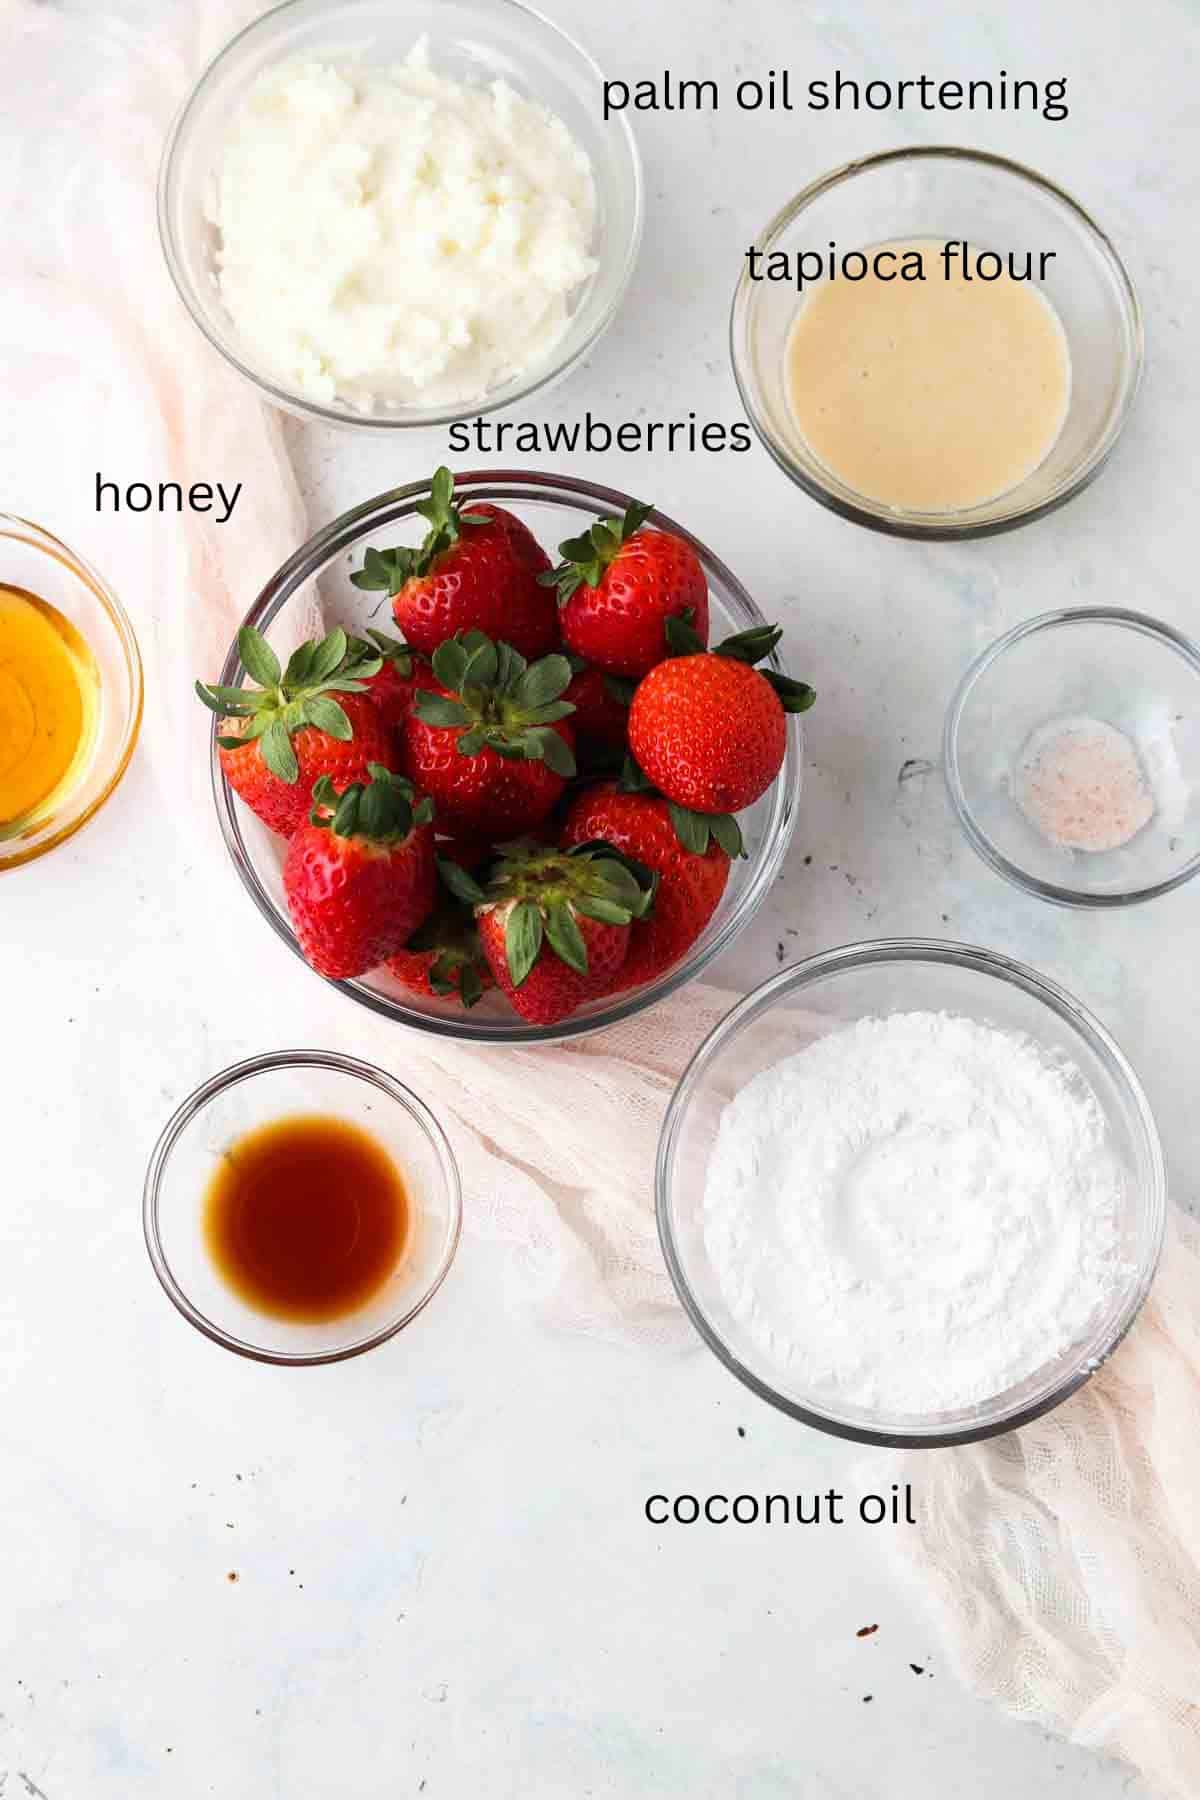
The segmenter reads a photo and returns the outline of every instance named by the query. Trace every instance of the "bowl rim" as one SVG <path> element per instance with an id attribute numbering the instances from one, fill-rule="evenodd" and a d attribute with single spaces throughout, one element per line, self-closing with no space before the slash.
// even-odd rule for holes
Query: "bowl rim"
<path id="1" fill-rule="evenodd" d="M 537 1045 L 585 1036 L 631 1018 L 666 997 L 703 971 L 748 926 L 772 887 L 791 845 L 803 777 L 803 736 L 797 716 L 789 714 L 785 764 L 770 792 L 771 808 L 760 865 L 733 912 L 698 955 L 695 949 L 656 982 L 617 998 L 600 1014 L 573 1015 L 551 1027 L 534 1026 L 518 1019 L 499 1021 L 484 1034 L 472 1027 L 470 1013 L 427 1015 L 367 988 L 361 981 L 340 981 L 329 984 L 371 1010 L 400 1024 L 465 1043 Z M 262 630 L 270 625 L 294 592 L 360 537 L 368 520 L 374 529 L 414 515 L 417 503 L 431 492 L 429 479 L 390 490 L 352 508 L 315 533 L 269 578 L 242 623 Z M 567 506 L 584 504 L 603 516 L 621 517 L 632 498 L 619 490 L 577 478 L 528 470 L 486 469 L 454 475 L 456 491 L 505 502 L 540 501 Z M 265 890 L 245 844 L 236 807 L 216 753 L 220 722 L 214 718 L 210 728 L 210 773 L 214 803 L 224 843 L 247 892 L 278 937 L 307 967 L 294 935 Z M 746 611 L 748 624 L 766 623 L 753 598 L 720 558 L 677 521 L 656 509 L 648 523 L 679 535 L 694 548 L 710 577 L 714 575 Z M 236 686 L 244 675 L 235 637 L 218 678 L 221 685 Z M 772 652 L 765 665 L 780 670 L 777 656 Z"/>
<path id="2" fill-rule="evenodd" d="M 887 535 L 927 542 L 968 541 L 1016 529 L 1059 509 L 1091 484 L 1108 462 L 1120 438 L 1139 392 L 1144 368 L 1145 336 L 1143 312 L 1128 269 L 1108 234 L 1069 191 L 1024 163 L 985 150 L 951 144 L 896 147 L 846 161 L 809 183 L 787 202 L 753 239 L 753 248 L 766 250 L 803 210 L 827 191 L 866 172 L 897 162 L 937 159 L 973 163 L 1004 171 L 1050 195 L 1076 217 L 1106 258 L 1124 304 L 1131 341 L 1130 366 L 1119 405 L 1103 436 L 1064 487 L 1037 503 L 1007 510 L 988 520 L 960 520 L 957 515 L 879 508 L 864 497 L 859 502 L 835 491 L 798 463 L 768 426 L 757 403 L 755 383 L 742 357 L 743 322 L 754 294 L 747 267 L 742 268 L 732 299 L 728 342 L 735 383 L 752 428 L 775 464 L 811 498 L 844 519 Z"/>
<path id="3" fill-rule="evenodd" d="M 112 627 L 123 659 L 130 692 L 111 768 L 102 785 L 86 806 L 33 843 L 20 836 L 0 843 L 0 874 L 30 864 L 75 836 L 98 814 L 119 786 L 126 773 L 140 737 L 144 711 L 144 675 L 142 657 L 132 622 L 112 588 L 87 560 L 43 526 L 20 515 L 0 511 L 0 541 L 13 537 L 62 565 L 77 580 L 88 588 Z"/>
<path id="4" fill-rule="evenodd" d="M 454 1261 L 461 1236 L 463 1212 L 460 1172 L 446 1133 L 428 1106 L 412 1090 L 382 1069 L 363 1060 L 332 1051 L 299 1049 L 264 1053 L 240 1061 L 211 1076 L 182 1101 L 163 1128 L 151 1154 L 143 1187 L 143 1233 L 150 1260 L 161 1286 L 179 1313 L 209 1340 L 247 1359 L 276 1366 L 303 1367 L 341 1362 L 372 1349 L 394 1337 L 423 1311 L 442 1285 Z M 271 1351 L 225 1330 L 194 1306 L 174 1275 L 159 1232 L 159 1201 L 162 1182 L 177 1140 L 214 1099 L 230 1089 L 276 1069 L 321 1068 L 365 1082 L 403 1109 L 431 1143 L 443 1175 L 450 1223 L 434 1278 L 413 1303 L 382 1327 L 339 1348 L 317 1352 Z"/>
<path id="5" fill-rule="evenodd" d="M 160 245 L 169 276 L 186 310 L 206 341 L 239 375 L 273 403 L 294 416 L 352 429 L 382 431 L 435 429 L 490 414 L 532 399 L 570 373 L 594 348 L 612 324 L 626 296 L 639 256 L 645 221 L 645 174 L 635 135 L 623 113 L 615 122 L 632 181 L 633 216 L 612 298 L 587 334 L 571 349 L 569 324 L 548 359 L 534 365 L 528 379 L 522 378 L 474 402 L 377 415 L 316 401 L 285 387 L 252 366 L 234 349 L 235 332 L 226 344 L 212 329 L 205 309 L 184 272 L 184 261 L 172 224 L 172 205 L 178 180 L 177 161 L 181 138 L 212 80 L 250 35 L 266 32 L 278 17 L 313 0 L 281 0 L 246 24 L 210 59 L 171 121 L 160 158 L 156 188 L 156 215 Z M 490 4 L 523 16 L 558 40 L 600 85 L 605 75 L 593 57 L 563 28 L 525 0 L 490 0 Z M 325 0 L 330 12 L 337 10 L 338 0 Z"/>
<path id="6" fill-rule="evenodd" d="M 1155 882 L 1111 893 L 1095 893 L 1040 879 L 1004 855 L 979 826 L 965 794 L 958 751 L 958 740 L 962 722 L 976 684 L 1017 644 L 1042 632 L 1088 623 L 1135 631 L 1183 658 L 1200 679 L 1200 646 L 1174 626 L 1138 611 L 1117 607 L 1087 606 L 1051 610 L 1021 622 L 999 637 L 972 661 L 961 679 L 948 708 L 943 727 L 943 771 L 951 806 L 969 844 L 986 864 L 1018 888 L 1048 902 L 1079 910 L 1105 910 L 1143 902 L 1171 892 L 1200 872 L 1200 851 L 1171 875 Z"/>
<path id="7" fill-rule="evenodd" d="M 982 947 L 935 939 L 897 937 L 862 941 L 824 951 L 779 971 L 739 1000 L 698 1047 L 685 1068 L 671 1098 L 661 1127 L 655 1171 L 655 1205 L 660 1244 L 674 1289 L 699 1336 L 721 1363 L 758 1397 L 794 1419 L 835 1437 L 874 1446 L 898 1449 L 942 1448 L 981 1441 L 1019 1429 L 1052 1410 L 1081 1388 L 1118 1348 L 1139 1314 L 1156 1275 L 1166 1234 L 1167 1182 L 1163 1152 L 1152 1110 L 1138 1077 L 1109 1031 L 1090 1010 L 1052 979 L 1017 960 Z M 790 1399 L 741 1362 L 713 1329 L 690 1286 L 677 1247 L 671 1213 L 671 1179 L 680 1130 L 697 1083 L 724 1046 L 754 1017 L 768 1010 L 780 995 L 794 995 L 825 976 L 880 963 L 949 964 L 1008 982 L 1043 1003 L 1080 1034 L 1127 1095 L 1140 1124 L 1148 1161 L 1148 1247 L 1102 1352 L 1036 1402 L 1013 1409 L 981 1426 L 925 1433 L 877 1430 L 852 1424 Z"/>

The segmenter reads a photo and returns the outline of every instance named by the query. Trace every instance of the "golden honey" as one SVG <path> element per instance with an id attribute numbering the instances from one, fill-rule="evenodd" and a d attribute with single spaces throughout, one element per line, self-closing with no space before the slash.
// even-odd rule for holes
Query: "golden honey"
<path id="1" fill-rule="evenodd" d="M 95 742 L 100 708 L 100 676 L 87 642 L 54 606 L 21 589 L 0 584 L 0 840 L 16 836 L 52 814 L 86 771 Z"/>

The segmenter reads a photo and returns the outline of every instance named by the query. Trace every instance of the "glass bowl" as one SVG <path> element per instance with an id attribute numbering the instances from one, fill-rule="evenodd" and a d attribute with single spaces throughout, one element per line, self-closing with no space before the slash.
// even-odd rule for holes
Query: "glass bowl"
<path id="1" fill-rule="evenodd" d="M 824 953 L 778 974 L 742 1000 L 701 1045 L 676 1089 L 662 1128 L 656 1175 L 658 1225 L 667 1265 L 681 1300 L 708 1347 L 752 1391 L 794 1418 L 845 1439 L 898 1447 L 936 1446 L 975 1441 L 1025 1424 L 1058 1404 L 1079 1388 L 1120 1343 L 1143 1303 L 1157 1267 L 1165 1228 L 1166 1186 L 1162 1154 L 1152 1114 L 1136 1076 L 1106 1029 L 1065 991 L 1025 966 L 985 950 L 923 940 L 891 940 L 854 945 Z M 1123 1248 L 1130 1274 L 1070 1351 L 1048 1355 L 1045 1365 L 1021 1384 L 971 1408 L 924 1417 L 890 1416 L 830 1400 L 807 1388 L 802 1373 L 789 1372 L 768 1357 L 729 1309 L 705 1245 L 704 1195 L 710 1156 L 724 1107 L 756 1074 L 811 1042 L 860 1019 L 910 1011 L 949 1012 L 1029 1037 L 1055 1058 L 1070 1062 L 1093 1091 L 1107 1120 L 1112 1148 L 1124 1173 Z"/>
<path id="2" fill-rule="evenodd" d="M 279 1365 L 312 1365 L 342 1360 L 383 1344 L 412 1321 L 437 1292 L 453 1261 L 460 1235 L 462 1207 L 458 1168 L 443 1130 L 421 1100 L 391 1076 L 364 1062 L 333 1053 L 301 1050 L 262 1055 L 230 1067 L 198 1088 L 169 1120 L 151 1156 L 144 1189 L 144 1231 L 153 1268 L 169 1298 L 183 1316 L 211 1340 L 245 1357 Z M 277 1318 L 251 1307 L 223 1280 L 204 1243 L 204 1201 L 216 1165 L 229 1146 L 249 1132 L 291 1116 L 315 1114 L 337 1118 L 365 1130 L 388 1151 L 402 1175 L 411 1207 L 410 1227 L 399 1262 L 381 1290 L 352 1314 L 316 1323 Z"/>
<path id="3" fill-rule="evenodd" d="M 765 254 L 836 243 L 842 253 L 889 240 L 932 238 L 967 239 L 978 249 L 1056 252 L 1041 287 L 1059 315 L 1068 343 L 1073 371 L 1069 408 L 1060 436 L 1043 463 L 1019 485 L 984 503 L 954 512 L 918 512 L 892 507 L 852 490 L 811 453 L 793 419 L 784 382 L 785 346 L 798 309 L 795 288 L 785 283 L 751 280 L 747 264 L 735 293 L 730 329 L 734 373 L 751 422 L 776 463 L 810 496 L 847 519 L 886 533 L 918 539 L 970 539 L 1019 526 L 1063 504 L 1097 476 L 1116 444 L 1136 395 L 1144 356 L 1141 312 L 1127 272 L 1108 237 L 1073 198 L 1036 172 L 1004 158 L 962 148 L 927 146 L 889 151 L 844 164 L 807 186 L 776 215 L 754 243 Z"/>
<path id="4" fill-rule="evenodd" d="M 159 231 L 168 270 L 195 323 L 226 360 L 274 403 L 304 418 L 381 430 L 436 426 L 506 407 L 549 387 L 582 359 L 612 322 L 635 266 L 642 231 L 643 187 L 640 160 L 631 130 L 623 118 L 602 122 L 602 74 L 588 55 L 559 28 L 517 0 L 296 0 L 286 0 L 237 35 L 205 71 L 174 124 L 163 153 L 158 190 Z M 255 366 L 222 302 L 215 278 L 216 230 L 204 215 L 213 173 L 228 123 L 264 70 L 299 55 L 345 53 L 398 62 L 427 33 L 436 71 L 477 83 L 503 79 L 523 97 L 543 104 L 559 116 L 591 160 L 598 209 L 592 251 L 599 269 L 573 299 L 570 324 L 545 359 L 470 404 L 358 408 L 339 401 L 322 403 L 286 386 L 271 372 Z"/>
<path id="5" fill-rule="evenodd" d="M 1120 906 L 1156 897 L 1183 883 L 1200 869 L 1200 648 L 1174 629 L 1139 613 L 1107 608 L 1059 610 L 1022 623 L 993 644 L 968 670 L 949 709 L 944 733 L 944 767 L 951 801 L 970 844 L 994 869 L 1025 890 L 1060 905 L 1095 908 Z M 1037 830 L 1017 801 L 1018 772 L 1023 755 L 1043 726 L 1071 718 L 1093 720 L 1118 729 L 1135 747 L 1155 809 L 1148 823 L 1122 847 L 1097 851 L 1058 846 Z"/>
<path id="6" fill-rule="evenodd" d="M 22 518 L 0 514 L 0 586 L 8 586 L 52 605 L 80 635 L 89 651 L 98 675 L 98 710 L 90 747 L 69 786 L 48 810 L 37 810 L 28 822 L 0 832 L 0 871 L 28 863 L 68 840 L 95 815 L 115 790 L 126 771 L 139 734 L 143 705 L 142 666 L 133 627 L 116 597 L 93 568 L 49 532 Z"/>
<path id="7" fill-rule="evenodd" d="M 629 993 L 595 1002 L 553 1027 L 531 1026 L 512 1013 L 498 993 L 489 994 L 468 1013 L 457 1001 L 425 1000 L 406 992 L 385 972 L 338 985 L 352 1000 L 400 1023 L 466 1041 L 537 1043 L 579 1035 L 635 1015 L 698 974 L 742 932 L 769 891 L 783 863 L 794 828 L 802 771 L 802 738 L 798 719 L 790 714 L 785 762 L 777 782 L 754 806 L 739 816 L 748 857 L 733 864 L 720 908 L 686 957 L 657 980 Z M 310 539 L 268 582 L 245 620 L 264 633 L 284 658 L 319 618 L 361 634 L 380 611 L 380 595 L 356 591 L 347 577 L 368 543 L 418 541 L 426 526 L 415 507 L 430 494 L 428 481 L 387 492 L 347 513 Z M 517 513 L 550 552 L 562 539 L 581 534 L 597 516 L 620 518 L 630 501 L 624 493 L 566 477 L 518 472 L 491 471 L 455 476 L 455 493 L 463 500 L 492 501 Z M 301 954 L 282 898 L 281 871 L 285 847 L 232 795 L 221 769 L 215 741 L 221 725 L 214 720 L 210 741 L 213 790 L 221 830 L 238 874 L 264 918 L 299 958 Z M 764 622 L 762 614 L 733 574 L 688 531 L 658 512 L 649 521 L 687 538 L 704 566 L 709 586 L 712 641 Z M 246 677 L 234 644 L 218 679 L 223 685 L 241 685 Z M 390 624 L 385 600 L 377 623 Z"/>

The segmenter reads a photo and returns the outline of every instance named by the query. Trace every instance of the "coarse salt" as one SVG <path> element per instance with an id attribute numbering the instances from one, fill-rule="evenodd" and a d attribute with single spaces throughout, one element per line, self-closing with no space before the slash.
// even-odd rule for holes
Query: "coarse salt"
<path id="1" fill-rule="evenodd" d="M 1125 734 L 1106 722 L 1084 716 L 1051 721 L 1032 734 L 1019 757 L 1013 789 L 1019 806 L 1039 834 L 1058 847 L 1094 853 L 1115 850 L 1130 842 L 1153 818 L 1156 805 L 1136 746 Z"/>

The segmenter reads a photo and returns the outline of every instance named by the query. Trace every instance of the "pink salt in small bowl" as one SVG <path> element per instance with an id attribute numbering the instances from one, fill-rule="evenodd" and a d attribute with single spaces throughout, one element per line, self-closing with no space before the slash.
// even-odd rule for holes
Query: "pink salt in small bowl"
<path id="1" fill-rule="evenodd" d="M 1182 884 L 1200 869 L 1200 648 L 1171 626 L 1138 613 L 1112 607 L 1054 611 L 1025 622 L 994 643 L 965 674 L 946 717 L 944 767 L 950 798 L 969 842 L 992 868 L 1025 890 L 1054 903 L 1083 908 L 1115 907 L 1154 898 Z"/>

